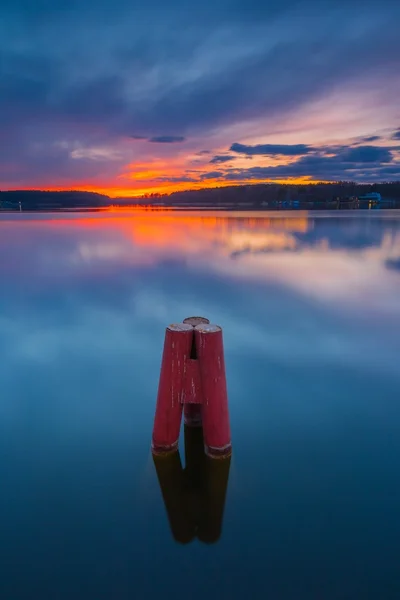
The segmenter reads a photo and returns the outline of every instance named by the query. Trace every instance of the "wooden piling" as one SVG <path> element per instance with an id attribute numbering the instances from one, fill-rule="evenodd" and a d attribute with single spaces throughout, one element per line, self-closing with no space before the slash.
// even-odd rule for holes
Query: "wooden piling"
<path id="1" fill-rule="evenodd" d="M 177 449 L 181 422 L 183 405 L 182 400 L 184 392 L 185 378 L 184 378 L 186 362 L 190 354 L 193 336 L 193 325 L 180 323 L 169 325 L 166 329 L 162 361 L 152 439 L 152 451 L 156 454 L 170 452 Z"/>
<path id="2" fill-rule="evenodd" d="M 200 370 L 202 393 L 202 412 L 205 447 L 205 451 L 208 456 L 215 458 L 228 457 L 231 453 L 231 438 L 228 407 L 227 389 L 225 367 L 222 330 L 220 326 L 209 324 L 200 324 L 195 327 L 195 341 Z"/>

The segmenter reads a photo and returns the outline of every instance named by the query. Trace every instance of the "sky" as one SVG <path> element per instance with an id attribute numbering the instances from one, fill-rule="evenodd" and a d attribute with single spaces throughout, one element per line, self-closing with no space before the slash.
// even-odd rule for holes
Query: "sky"
<path id="1" fill-rule="evenodd" d="M 113 197 L 172 192 L 176 190 L 273 181 L 295 182 L 345 180 L 367 182 L 400 180 L 400 38 L 398 31 L 400 4 L 392 0 L 204 0 L 200 4 L 174 0 L 148 0 L 144 3 L 124 0 L 2 0 L 0 7 L 0 189 L 76 189 L 101 192 Z"/>

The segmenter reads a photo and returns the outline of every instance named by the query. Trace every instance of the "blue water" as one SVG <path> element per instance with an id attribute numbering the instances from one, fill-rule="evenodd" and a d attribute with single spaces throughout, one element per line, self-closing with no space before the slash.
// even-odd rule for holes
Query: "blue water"
<path id="1" fill-rule="evenodd" d="M 135 213 L 0 216 L 0 597 L 9 600 L 241 599 L 306 600 L 386 600 L 400 598 L 400 401 L 400 214 L 392 212 L 311 214 Z M 213 543 L 175 541 L 149 449 L 165 325 L 195 314 L 203 315 L 223 326 L 233 446 L 221 536 Z"/>

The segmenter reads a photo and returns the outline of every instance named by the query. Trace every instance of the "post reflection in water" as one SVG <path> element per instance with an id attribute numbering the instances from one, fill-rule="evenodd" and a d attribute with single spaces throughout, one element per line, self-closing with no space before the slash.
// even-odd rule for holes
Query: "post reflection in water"
<path id="1" fill-rule="evenodd" d="M 400 212 L 384 210 L 308 214 L 264 213 L 244 219 L 242 214 L 143 214 L 42 214 L 2 215 L 0 221 L 0 482 L 0 599 L 99 600 L 149 598 L 202 600 L 256 598 L 287 600 L 399 600 L 400 402 Z M 199 421 L 198 405 L 185 405 L 180 454 L 152 458 L 149 449 L 164 326 L 189 314 L 205 314 L 223 326 L 235 463 L 205 458 L 201 429 L 186 427 Z"/>
<path id="2" fill-rule="evenodd" d="M 153 455 L 153 459 L 172 534 L 176 541 L 185 544 L 196 538 L 205 543 L 210 544 L 217 542 L 221 536 L 226 494 L 228 483 L 231 457 L 220 459 L 210 459 L 204 452 L 203 431 L 202 427 L 191 427 L 184 425 L 185 453 L 185 465 L 183 469 L 179 450 L 167 455 Z"/>

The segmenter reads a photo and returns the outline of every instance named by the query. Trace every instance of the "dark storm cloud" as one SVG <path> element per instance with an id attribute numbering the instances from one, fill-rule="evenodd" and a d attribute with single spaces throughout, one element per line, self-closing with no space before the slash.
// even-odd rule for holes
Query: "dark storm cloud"
<path id="1" fill-rule="evenodd" d="M 154 143 L 178 143 L 183 142 L 185 141 L 185 137 L 181 136 L 166 135 L 162 136 L 156 136 L 149 139 L 148 141 Z"/>
<path id="2" fill-rule="evenodd" d="M 292 156 L 305 155 L 312 151 L 312 148 L 304 144 L 290 145 L 261 144 L 252 146 L 250 145 L 245 145 L 238 143 L 233 143 L 230 148 L 230 151 L 243 154 L 254 156 L 254 155 L 273 156 L 279 155 Z"/>
<path id="3" fill-rule="evenodd" d="M 57 142 L 78 142 L 83 146 L 117 143 L 120 138 L 147 139 L 166 144 L 208 133 L 224 126 L 259 118 L 273 119 L 349 84 L 356 90 L 358 80 L 370 78 L 375 89 L 398 78 L 400 58 L 397 25 L 400 7 L 391 0 L 338 2 L 303 0 L 269 1 L 207 0 L 196 8 L 181 0 L 151 0 L 137 7 L 127 0 L 79 3 L 75 0 L 2 1 L 0 12 L 0 174 L 4 181 L 17 180 L 28 183 L 34 178 L 45 179 L 51 169 L 71 181 L 89 168 L 97 178 L 99 166 L 88 158 L 71 159 L 71 150 L 53 150 Z M 304 150 L 296 154 L 287 149 L 286 157 L 309 153 L 305 144 Z M 116 161 L 108 169 L 115 174 L 120 163 Z M 378 37 L 379 44 L 370 43 Z"/>
<path id="4" fill-rule="evenodd" d="M 210 164 L 215 164 L 226 163 L 235 160 L 235 157 L 232 156 L 216 155 L 210 161 L 209 160 Z"/>

